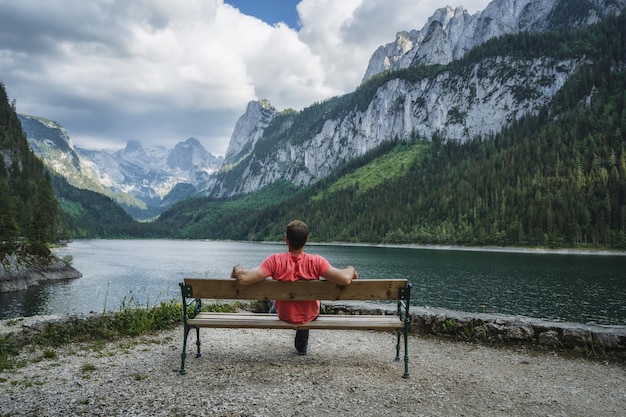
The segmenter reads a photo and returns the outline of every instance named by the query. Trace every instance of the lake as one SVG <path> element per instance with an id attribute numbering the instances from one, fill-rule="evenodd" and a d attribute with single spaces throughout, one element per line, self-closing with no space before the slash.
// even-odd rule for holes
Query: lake
<path id="1" fill-rule="evenodd" d="M 469 250 L 308 244 L 307 251 L 325 256 L 334 266 L 343 267 L 351 264 L 356 267 L 360 278 L 407 278 L 413 283 L 412 304 L 472 312 L 486 312 L 519 315 L 572 322 L 626 325 L 626 256 L 617 255 L 496 252 Z M 53 250 L 60 257 L 72 255 L 74 266 L 84 274 L 80 279 L 49 283 L 18 292 L 0 294 L 0 319 L 37 315 L 109 311 L 127 304 L 152 305 L 180 297 L 178 283 L 185 277 L 228 277 L 233 265 L 240 264 L 247 268 L 256 267 L 268 254 L 285 250 L 285 244 L 210 241 L 149 240 L 87 240 L 72 242 L 66 247 Z"/>

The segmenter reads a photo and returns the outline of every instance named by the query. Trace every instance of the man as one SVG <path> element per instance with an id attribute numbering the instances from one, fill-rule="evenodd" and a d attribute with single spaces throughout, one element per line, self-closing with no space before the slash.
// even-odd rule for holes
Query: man
<path id="1" fill-rule="evenodd" d="M 358 278 L 355 268 L 351 266 L 342 269 L 334 268 L 323 256 L 305 253 L 304 248 L 308 238 L 308 226 L 300 220 L 294 220 L 287 225 L 285 241 L 288 247 L 288 252 L 274 254 L 265 259 L 257 268 L 247 270 L 237 264 L 233 269 L 230 278 L 235 278 L 243 285 L 254 284 L 271 276 L 274 280 L 283 281 L 310 280 L 318 280 L 320 277 L 340 285 L 349 285 L 353 279 Z M 304 324 L 318 317 L 321 305 L 320 300 L 302 301 L 276 300 L 275 306 L 279 319 L 295 324 Z M 303 355 L 307 354 L 309 330 L 297 330 L 295 340 L 295 346 L 299 354 Z"/>

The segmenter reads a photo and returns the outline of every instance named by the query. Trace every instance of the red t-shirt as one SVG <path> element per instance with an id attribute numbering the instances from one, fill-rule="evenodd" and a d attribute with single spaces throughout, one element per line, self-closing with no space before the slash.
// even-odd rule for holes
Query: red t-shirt
<path id="1" fill-rule="evenodd" d="M 265 259 L 260 267 L 267 275 L 278 281 L 317 280 L 330 268 L 330 263 L 320 255 L 303 253 L 296 257 L 287 252 L 287 253 L 274 254 Z M 276 300 L 275 307 L 278 313 L 279 319 L 296 324 L 304 324 L 314 319 L 319 315 L 320 305 L 320 301 L 300 301 Z"/>

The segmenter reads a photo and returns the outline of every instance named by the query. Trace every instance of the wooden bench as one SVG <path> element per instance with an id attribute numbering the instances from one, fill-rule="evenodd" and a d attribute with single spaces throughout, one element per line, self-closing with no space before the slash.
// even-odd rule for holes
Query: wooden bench
<path id="1" fill-rule="evenodd" d="M 409 378 L 408 361 L 408 335 L 410 327 L 409 307 L 410 303 L 410 285 L 407 280 L 397 279 L 359 279 L 346 286 L 341 286 L 324 280 L 285 282 L 268 280 L 245 286 L 233 279 L 208 279 L 186 278 L 180 285 L 183 302 L 184 336 L 180 374 L 186 374 L 185 365 L 188 335 L 191 329 L 196 329 L 197 358 L 201 356 L 200 328 L 258 328 L 281 329 L 320 329 L 397 331 L 397 339 L 395 360 L 400 361 L 401 335 L 404 342 L 404 378 Z M 256 313 L 224 313 L 202 312 L 202 299 L 251 300 L 320 300 L 324 301 L 347 300 L 371 301 L 378 300 L 397 301 L 397 314 L 383 315 L 336 315 L 322 314 L 315 320 L 302 325 L 298 325 L 279 320 L 276 314 Z M 193 311 L 193 317 L 189 317 L 189 310 Z"/>

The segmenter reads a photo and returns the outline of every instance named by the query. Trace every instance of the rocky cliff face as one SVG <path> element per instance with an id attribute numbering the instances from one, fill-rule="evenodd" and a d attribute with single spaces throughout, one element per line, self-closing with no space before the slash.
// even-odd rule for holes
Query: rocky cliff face
<path id="1" fill-rule="evenodd" d="M 409 32 L 398 32 L 395 41 L 378 48 L 372 56 L 362 81 L 365 81 L 385 70 L 395 70 L 406 68 L 412 64 L 445 64 L 461 58 L 469 50 L 495 37 L 527 31 L 541 31 L 563 27 L 578 27 L 594 23 L 604 16 L 617 13 L 626 5 L 625 0 L 591 0 L 583 2 L 574 2 L 570 0 L 494 0 L 481 12 L 471 15 L 462 7 L 453 8 L 449 6 L 436 10 L 421 30 L 413 30 Z"/>
<path id="2" fill-rule="evenodd" d="M 242 159 L 252 152 L 254 146 L 276 114 L 276 110 L 268 100 L 261 100 L 259 101 L 251 101 L 248 105 L 244 114 L 238 120 L 234 128 L 225 157 L 224 163 L 225 165 L 234 163 Z"/>
<path id="3" fill-rule="evenodd" d="M 343 162 L 362 155 L 391 139 L 409 140 L 416 137 L 430 139 L 434 133 L 461 141 L 480 135 L 499 132 L 501 128 L 526 114 L 534 114 L 549 101 L 583 62 L 582 60 L 566 60 L 548 59 L 518 60 L 506 57 L 488 58 L 462 71 L 445 71 L 434 77 L 427 77 L 418 82 L 394 79 L 381 86 L 366 109 L 362 111 L 355 109 L 341 118 L 326 120 L 321 131 L 310 140 L 299 144 L 288 143 L 275 154 L 259 157 L 254 153 L 244 161 L 247 167 L 234 189 L 221 188 L 221 195 L 231 195 L 251 192 L 282 178 L 287 178 L 298 186 L 306 186 L 330 174 Z"/>
<path id="4" fill-rule="evenodd" d="M 557 59 L 553 58 L 518 59 L 508 56 L 498 56 L 483 59 L 464 68 L 452 67 L 413 82 L 398 77 L 380 85 L 367 106 L 357 106 L 339 116 L 329 117 L 325 115 L 315 121 L 324 124 L 310 139 L 302 140 L 291 137 L 272 138 L 282 144 L 269 152 L 255 149 L 239 162 L 237 177 L 218 177 L 210 183 L 207 192 L 215 196 L 230 196 L 255 191 L 280 179 L 285 179 L 299 186 L 306 186 L 329 175 L 343 163 L 374 149 L 386 141 L 420 138 L 430 140 L 435 133 L 449 140 L 464 141 L 471 138 L 495 133 L 525 115 L 535 114 L 552 99 L 572 74 L 585 63 L 584 58 Z M 491 38 L 505 34 L 588 24 L 607 14 L 618 13 L 626 4 L 626 0 L 590 0 L 582 3 L 571 0 L 495 0 L 483 11 L 471 16 L 461 7 L 454 9 L 448 7 L 437 10 L 422 30 L 398 33 L 395 41 L 380 48 L 374 52 L 364 79 L 369 78 L 381 71 L 434 64 L 447 64 L 464 56 L 467 51 Z M 259 138 L 244 140 L 249 129 L 239 129 L 235 149 L 252 148 Z M 271 130 L 288 132 L 293 119 L 281 118 L 282 126 L 276 126 Z M 266 148 L 269 142 L 261 138 Z"/>
<path id="5" fill-rule="evenodd" d="M 23 131 L 27 136 L 28 142 L 31 148 L 36 155 L 43 159 L 47 166 L 60 175 L 67 178 L 75 177 L 79 172 L 83 179 L 83 183 L 88 184 L 96 191 L 102 192 L 103 188 L 97 186 L 97 177 L 94 171 L 90 168 L 89 164 L 82 160 L 69 136 L 63 127 L 54 121 L 38 117 L 25 115 L 18 115 Z"/>
<path id="6" fill-rule="evenodd" d="M 410 65 L 420 65 L 439 64 L 444 65 L 452 61 L 453 55 L 452 46 L 441 23 L 437 21 L 433 21 L 426 36 L 417 48 L 416 52 Z"/>

